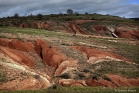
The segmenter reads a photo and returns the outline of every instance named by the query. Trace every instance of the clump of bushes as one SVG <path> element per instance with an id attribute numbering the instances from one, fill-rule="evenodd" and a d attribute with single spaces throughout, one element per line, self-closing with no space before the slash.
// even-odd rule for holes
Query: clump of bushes
<path id="1" fill-rule="evenodd" d="M 112 81 L 108 76 L 104 75 L 102 78 L 105 80 L 110 81 Z"/>
<path id="2" fill-rule="evenodd" d="M 71 77 L 69 73 L 65 73 L 58 76 L 58 77 L 66 79 L 72 78 Z"/>
<path id="3" fill-rule="evenodd" d="M 8 79 L 5 72 L 1 71 L 3 72 L 0 72 L 0 83 L 3 83 L 8 81 Z"/>

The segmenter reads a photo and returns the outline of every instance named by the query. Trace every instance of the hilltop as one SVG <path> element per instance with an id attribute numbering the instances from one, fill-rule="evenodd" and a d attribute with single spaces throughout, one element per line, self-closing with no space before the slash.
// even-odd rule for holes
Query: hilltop
<path id="1" fill-rule="evenodd" d="M 0 24 L 0 68 L 0 90 L 25 90 L 49 88 L 54 88 L 54 86 L 63 86 L 70 87 L 68 86 L 97 87 L 110 87 L 114 88 L 125 87 L 132 87 L 139 86 L 139 56 L 139 29 L 138 22 L 131 19 L 127 19 L 114 16 L 106 15 L 95 14 L 91 15 L 79 15 L 49 15 L 38 17 L 37 16 L 19 17 L 17 18 L 13 17 L 1 19 Z"/>

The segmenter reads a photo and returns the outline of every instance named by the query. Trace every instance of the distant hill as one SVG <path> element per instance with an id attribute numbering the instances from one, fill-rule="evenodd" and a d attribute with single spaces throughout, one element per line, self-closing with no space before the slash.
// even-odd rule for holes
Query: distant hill
<path id="1" fill-rule="evenodd" d="M 139 21 L 139 18 L 129 18 L 134 20 L 136 21 Z"/>

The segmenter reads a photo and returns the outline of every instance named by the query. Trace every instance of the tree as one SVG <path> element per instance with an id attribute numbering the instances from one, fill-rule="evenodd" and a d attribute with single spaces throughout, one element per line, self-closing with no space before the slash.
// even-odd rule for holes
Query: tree
<path id="1" fill-rule="evenodd" d="M 74 13 L 76 14 L 74 15 L 79 16 L 79 13 L 77 12 Z"/>
<path id="2" fill-rule="evenodd" d="M 59 15 L 63 15 L 62 11 L 61 13 L 60 11 Z"/>
<path id="3" fill-rule="evenodd" d="M 37 17 L 39 20 L 43 19 L 43 15 L 42 14 L 38 14 Z"/>
<path id="4" fill-rule="evenodd" d="M 20 17 L 19 16 L 18 13 L 15 13 L 13 17 L 16 18 Z"/>
<path id="5" fill-rule="evenodd" d="M 68 15 L 73 14 L 73 10 L 72 9 L 68 9 L 67 12 L 67 14 L 70 14 Z"/>
<path id="6" fill-rule="evenodd" d="M 86 15 L 88 15 L 88 12 L 85 12 Z"/>

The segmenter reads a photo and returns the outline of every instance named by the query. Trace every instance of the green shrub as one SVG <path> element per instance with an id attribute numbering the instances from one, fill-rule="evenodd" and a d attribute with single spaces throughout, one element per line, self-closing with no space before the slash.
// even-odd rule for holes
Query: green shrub
<path id="1" fill-rule="evenodd" d="M 34 75 L 34 78 L 39 79 L 40 79 L 40 76 L 38 75 Z"/>
<path id="2" fill-rule="evenodd" d="M 102 78 L 105 80 L 110 81 L 112 81 L 108 76 L 104 75 Z"/>
<path id="3" fill-rule="evenodd" d="M 8 81 L 8 79 L 5 72 L 4 71 L 0 71 L 0 83 L 3 83 Z"/>
<path id="4" fill-rule="evenodd" d="M 58 77 L 66 79 L 68 79 L 72 77 L 68 74 L 70 73 L 65 73 L 58 76 Z"/>
<path id="5" fill-rule="evenodd" d="M 87 77 L 83 74 L 85 73 L 77 73 L 75 77 L 73 78 L 75 79 L 82 80 L 80 79 L 85 79 Z"/>

